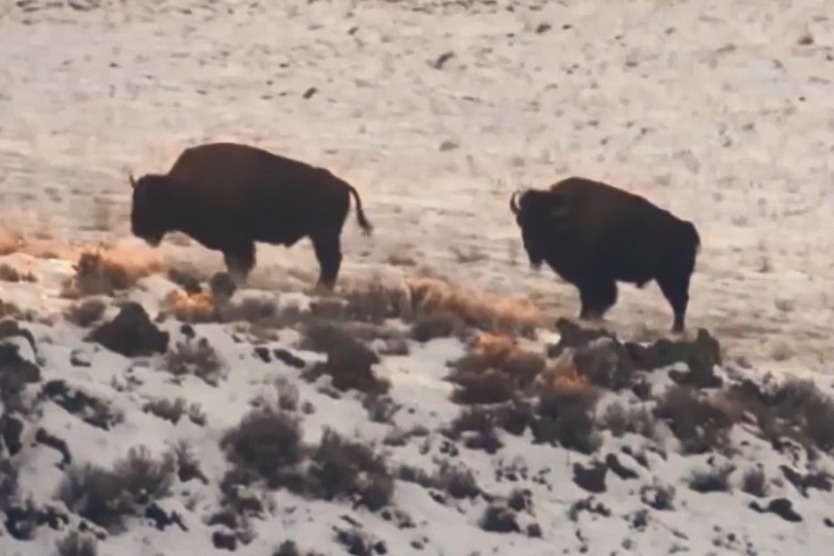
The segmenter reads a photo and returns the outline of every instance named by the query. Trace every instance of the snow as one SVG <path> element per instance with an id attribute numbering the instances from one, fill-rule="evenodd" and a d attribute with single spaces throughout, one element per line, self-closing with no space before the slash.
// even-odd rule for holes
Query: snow
<path id="1" fill-rule="evenodd" d="M 826 389 L 834 348 L 834 233 L 832 196 L 834 23 L 824 0 L 752 1 L 506 2 L 440 7 L 441 2 L 307 1 L 93 0 L 32 0 L 1 4 L 0 81 L 0 223 L 28 236 L 76 243 L 105 240 L 129 243 L 127 175 L 165 170 L 184 147 L 209 140 L 245 141 L 330 168 L 356 186 L 376 231 L 372 239 L 361 236 L 352 213 L 343 233 L 343 283 L 427 272 L 502 296 L 527 295 L 554 318 L 578 312 L 577 293 L 547 270 L 530 271 L 507 202 L 517 187 L 544 187 L 566 175 L 584 175 L 637 192 L 697 224 L 703 243 L 692 285 L 688 327 L 708 329 L 719 338 L 729 360 L 745 359 L 757 379 L 768 372 L 811 377 Z M 0 283 L 0 297 L 45 318 L 30 325 L 43 351 L 43 381 L 59 378 L 111 401 L 124 418 L 111 432 L 92 427 L 53 404 L 46 404 L 38 424 L 68 441 L 75 461 L 108 465 L 139 443 L 158 453 L 182 440 L 194 447 L 211 484 L 187 484 L 164 503 L 182 512 L 191 532 L 140 525 L 102 542 L 102 554 L 217 554 L 202 518 L 217 507 L 217 482 L 228 466 L 217 445 L 224 431 L 238 423 L 256 395 L 275 392 L 275 377 L 287 377 L 318 410 L 304 418 L 305 441 L 315 442 L 326 424 L 349 436 L 381 440 L 390 427 L 369 422 L 358 398 L 333 399 L 297 377 L 297 369 L 251 357 L 252 346 L 233 342 L 228 325 L 197 325 L 230 366 L 220 389 L 189 376 L 176 386 L 151 357 L 131 360 L 84 341 L 84 331 L 60 318 L 60 288 L 74 261 L 13 253 L 2 261 L 37 273 L 37 283 Z M 749 540 L 759 554 L 824 551 L 833 533 L 822 524 L 831 494 L 813 490 L 793 505 L 807 519 L 798 524 L 746 510 L 747 494 L 693 493 L 681 485 L 694 460 L 671 453 L 648 471 L 629 461 L 642 477 L 678 484 L 675 512 L 653 512 L 646 533 L 635 533 L 622 517 L 642 508 L 631 484 L 610 476 L 604 501 L 617 519 L 580 514 L 578 525 L 567 518 L 566 508 L 587 494 L 570 481 L 570 463 L 585 456 L 507 436 L 501 458 L 521 457 L 532 472 L 551 468 L 553 491 L 535 485 L 535 516 L 545 539 L 483 533 L 475 523 L 483 508 L 438 506 L 420 486 L 398 481 L 396 500 L 418 523 L 406 532 L 366 512 L 360 520 L 396 554 L 553 554 L 553 546 L 574 552 L 583 544 L 574 533 L 579 528 L 593 554 L 667 554 L 678 544 L 697 554 L 743 554 Z M 413 347 L 409 356 L 386 356 L 378 372 L 393 381 L 393 398 L 414 410 L 396 415 L 400 427 L 442 427 L 457 415 L 444 364 L 465 352 L 456 339 L 440 339 Z M 303 548 L 338 554 L 331 530 L 350 509 L 335 503 L 307 502 L 281 491 L 273 493 L 279 513 L 255 526 L 255 540 L 236 553 L 261 555 L 289 537 Z M 261 245 L 252 284 L 286 303 L 308 302 L 303 292 L 318 273 L 311 247 L 302 243 L 290 250 Z M 606 324 L 623 336 L 663 336 L 671 314 L 656 285 L 640 290 L 624 286 Z M 37 502 L 49 501 L 61 476 L 54 449 L 27 446 L 21 480 Z M 204 428 L 185 419 L 174 425 L 141 411 L 144 401 L 161 396 L 199 404 L 208 416 Z M 220 255 L 173 239 L 160 248 L 171 263 L 189 263 L 209 273 L 222 268 Z M 494 482 L 493 457 L 461 448 L 460 458 L 488 493 L 505 492 L 508 485 Z M 41 529 L 36 540 L 22 543 L 0 534 L 0 553 L 29 555 L 51 550 L 56 533 Z M 171 284 L 161 276 L 148 276 L 131 295 L 153 315 Z M 779 461 L 749 436 L 741 461 L 761 461 L 776 476 Z M 390 456 L 392 462 L 430 464 L 410 442 Z M 82 351 L 91 366 L 70 366 L 71 351 Z M 287 329 L 275 343 L 299 354 Z M 723 531 L 735 534 L 733 547 L 712 543 Z M 179 325 L 168 320 L 159 326 L 179 339 Z M 429 540 L 421 552 L 410 543 L 421 535 Z M 448 51 L 455 54 L 437 69 L 436 61 Z"/>

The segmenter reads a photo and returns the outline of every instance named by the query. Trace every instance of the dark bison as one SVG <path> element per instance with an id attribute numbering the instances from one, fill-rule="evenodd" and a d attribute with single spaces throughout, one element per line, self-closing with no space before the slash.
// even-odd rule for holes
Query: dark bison
<path id="1" fill-rule="evenodd" d="M 280 156 L 255 147 L 234 143 L 220 142 L 194 146 L 183 151 L 167 174 L 147 174 L 136 180 L 130 175 L 130 182 L 133 187 L 131 221 L 132 233 L 153 246 L 158 246 L 167 232 L 181 231 L 207 248 L 222 252 L 229 274 L 243 282 L 256 264 L 256 241 L 290 247 L 306 236 L 310 238 L 320 267 L 318 286 L 333 290 L 342 261 L 340 235 L 350 207 L 350 196 L 354 196 L 358 221 L 365 235 L 370 235 L 374 229 L 365 216 L 359 195 L 354 187 L 325 169 Z"/>
<path id="2" fill-rule="evenodd" d="M 551 185 L 547 190 L 531 189 L 515 192 L 510 199 L 510 207 L 520 228 L 524 247 L 532 266 L 537 269 L 545 262 L 563 279 L 577 287 L 581 301 L 580 320 L 600 318 L 617 302 L 617 282 L 633 283 L 640 288 L 655 279 L 674 312 L 672 332 L 683 332 L 689 296 L 689 286 L 700 245 L 700 237 L 694 225 L 654 205 L 644 198 L 606 184 L 579 177 L 570 177 Z"/>

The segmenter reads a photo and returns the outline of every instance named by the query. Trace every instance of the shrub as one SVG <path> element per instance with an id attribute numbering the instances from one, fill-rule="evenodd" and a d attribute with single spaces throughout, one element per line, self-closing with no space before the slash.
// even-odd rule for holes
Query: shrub
<path id="1" fill-rule="evenodd" d="M 689 481 L 689 487 L 693 490 L 700 493 L 717 492 L 731 492 L 731 487 L 729 477 L 734 470 L 734 466 L 729 464 L 722 466 L 714 466 L 707 470 L 701 470 L 693 472 Z"/>
<path id="2" fill-rule="evenodd" d="M 75 276 L 64 283 L 62 295 L 70 298 L 91 295 L 112 295 L 117 291 L 129 289 L 142 277 L 157 271 L 161 268 L 161 263 L 157 260 L 146 256 L 144 261 L 134 256 L 121 256 L 115 251 L 104 253 L 100 250 L 93 251 L 87 250 L 82 252 L 75 266 Z"/>
<path id="3" fill-rule="evenodd" d="M 311 456 L 311 462 L 308 472 L 308 488 L 313 496 L 326 500 L 345 498 L 352 499 L 357 503 L 366 507 L 371 511 L 377 511 L 389 503 L 393 493 L 394 483 L 382 457 L 374 453 L 370 447 L 346 439 L 331 429 L 326 428 L 319 446 Z"/>
<path id="4" fill-rule="evenodd" d="M 97 556 L 98 552 L 98 542 L 95 536 L 88 534 L 81 534 L 77 531 L 72 531 L 56 542 L 56 556 Z"/>
<path id="5" fill-rule="evenodd" d="M 198 377 L 210 385 L 217 386 L 223 377 L 223 361 L 220 356 L 209 343 L 207 339 L 203 337 L 195 342 L 190 338 L 184 341 L 177 342 L 176 346 L 166 352 L 166 370 L 176 377 L 181 377 L 189 374 Z"/>
<path id="6" fill-rule="evenodd" d="M 600 446 L 601 440 L 595 426 L 593 411 L 599 398 L 599 393 L 595 388 L 579 386 L 577 387 L 548 387 L 541 392 L 536 410 L 537 417 L 533 425 L 533 431 L 536 442 L 557 443 L 565 448 L 588 454 L 595 452 Z"/>
<path id="7" fill-rule="evenodd" d="M 130 449 L 126 457 L 116 462 L 114 468 L 110 470 L 88 464 L 82 467 L 72 467 L 66 475 L 59 488 L 58 496 L 70 510 L 90 521 L 111 531 L 122 529 L 124 518 L 130 515 L 136 515 L 140 506 L 146 505 L 169 494 L 176 468 L 175 458 L 169 454 L 160 459 L 152 458 L 146 447 L 136 447 Z"/>
<path id="8" fill-rule="evenodd" d="M 474 498 L 479 496 L 483 493 L 471 471 L 462 467 L 453 465 L 447 461 L 443 461 L 431 481 L 432 485 L 443 490 L 455 499 Z"/>
<path id="9" fill-rule="evenodd" d="M 455 439 L 465 436 L 465 447 L 473 449 L 482 449 L 491 454 L 495 453 L 503 445 L 495 429 L 497 422 L 497 416 L 496 412 L 477 407 L 472 407 L 464 409 L 452 423 L 448 434 Z"/>
<path id="10" fill-rule="evenodd" d="M 625 434 L 637 434 L 651 439 L 655 433 L 655 425 L 654 418 L 649 410 L 643 407 L 637 408 L 627 408 L 619 402 L 615 402 L 608 406 L 599 421 L 599 426 L 612 432 L 612 435 L 617 438 L 621 437 Z"/>
<path id="11" fill-rule="evenodd" d="M 315 364 L 304 376 L 309 380 L 315 380 L 324 375 L 330 376 L 333 387 L 340 391 L 355 390 L 369 394 L 385 394 L 390 388 L 390 384 L 387 380 L 377 377 L 372 366 L 380 362 L 379 357 L 369 348 L 346 331 L 333 325 L 317 325 L 310 328 L 304 344 L 310 348 L 327 354 L 327 362 Z"/>
<path id="12" fill-rule="evenodd" d="M 89 298 L 75 303 L 65 310 L 64 315 L 67 320 L 81 327 L 85 328 L 90 326 L 102 318 L 107 308 L 106 302 L 99 298 Z"/>
<path id="13" fill-rule="evenodd" d="M 729 448 L 729 432 L 738 417 L 707 398 L 699 396 L 696 390 L 688 386 L 672 386 L 662 395 L 654 409 L 654 415 L 666 422 L 679 441 L 683 454 L 700 454 L 712 451 L 726 452 Z"/>
<path id="14" fill-rule="evenodd" d="M 299 419 L 287 412 L 267 407 L 253 410 L 246 414 L 238 425 L 226 433 L 221 441 L 221 445 L 230 461 L 256 474 L 267 481 L 271 487 L 286 486 L 288 471 L 303 460 L 302 432 Z"/>

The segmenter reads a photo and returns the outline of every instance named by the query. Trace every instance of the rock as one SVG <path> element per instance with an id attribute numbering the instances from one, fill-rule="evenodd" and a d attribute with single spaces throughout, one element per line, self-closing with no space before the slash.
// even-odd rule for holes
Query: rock
<path id="1" fill-rule="evenodd" d="M 253 351 L 255 356 L 265 363 L 271 363 L 271 356 L 270 352 L 268 348 L 263 346 L 256 346 Z"/>
<path id="2" fill-rule="evenodd" d="M 146 508 L 145 517 L 153 522 L 155 527 L 162 532 L 170 525 L 177 525 L 183 532 L 188 532 L 188 528 L 184 524 L 180 515 L 175 511 L 169 513 L 164 510 L 155 502 L 153 502 Z"/>
<path id="3" fill-rule="evenodd" d="M 548 358 L 557 358 L 564 352 L 566 348 L 572 348 L 576 349 L 586 346 L 598 338 L 608 338 L 619 344 L 616 335 L 603 330 L 588 329 L 580 326 L 574 322 L 565 318 L 561 318 L 556 321 L 555 327 L 560 336 L 559 341 L 555 344 L 548 347 L 547 354 Z"/>
<path id="4" fill-rule="evenodd" d="M 579 463 L 574 463 L 573 468 L 574 478 L 573 476 L 574 483 L 589 492 L 597 494 L 604 493 L 607 489 L 605 483 L 605 476 L 608 470 L 608 466 L 603 462 L 596 462 L 587 468 Z"/>
<path id="5" fill-rule="evenodd" d="M 22 357 L 19 352 L 19 346 L 12 344 L 4 343 L 0 345 L 0 394 L 5 400 L 18 394 L 23 391 L 27 384 L 38 383 L 41 379 L 41 371 L 38 366 Z"/>
<path id="6" fill-rule="evenodd" d="M 90 356 L 82 349 L 77 348 L 72 350 L 70 354 L 70 362 L 72 366 L 77 367 L 90 367 L 91 365 Z"/>
<path id="7" fill-rule="evenodd" d="M 631 469 L 624 466 L 619 460 L 616 454 L 610 452 L 606 457 L 605 462 L 608 468 L 621 479 L 626 480 L 635 479 L 639 478 L 639 474 Z"/>
<path id="8" fill-rule="evenodd" d="M 227 533 L 219 530 L 213 532 L 211 537 L 213 546 L 219 550 L 224 550 L 235 551 L 237 547 L 237 537 L 232 533 Z"/>
<path id="9" fill-rule="evenodd" d="M 58 466 L 61 470 L 72 463 L 72 458 L 67 444 L 64 440 L 50 434 L 42 426 L 36 431 L 35 438 L 35 442 L 45 445 L 58 451 L 62 456 L 62 460 Z"/>
<path id="10" fill-rule="evenodd" d="M 110 350 L 127 357 L 144 356 L 149 356 L 157 353 L 164 354 L 167 350 L 170 339 L 169 333 L 161 330 L 152 322 L 148 314 L 140 304 L 131 301 L 125 303 L 114 319 L 98 327 L 88 335 L 87 340 L 98 343 Z"/>
<path id="11" fill-rule="evenodd" d="M 766 508 L 762 508 L 755 500 L 750 503 L 749 507 L 754 510 L 760 513 L 772 513 L 777 515 L 783 519 L 789 522 L 797 523 L 803 520 L 801 516 L 793 509 L 792 502 L 785 498 L 778 498 L 772 500 Z"/>
<path id="12" fill-rule="evenodd" d="M 9 415 L 3 415 L 0 419 L 0 440 L 2 440 L 0 446 L 5 445 L 7 451 L 10 456 L 16 455 L 22 448 L 22 444 L 21 439 L 24 428 L 23 422 L 16 417 Z"/>
<path id="13" fill-rule="evenodd" d="M 446 63 L 455 56 L 454 52 L 449 51 L 442 54 L 437 58 L 433 64 L 434 68 L 439 70 L 443 68 Z"/>
<path id="14" fill-rule="evenodd" d="M 832 492 L 832 482 L 830 476 L 821 472 L 815 473 L 811 473 L 803 475 L 787 465 L 781 464 L 780 469 L 784 476 L 800 493 L 803 497 L 808 497 L 808 489 L 813 488 L 828 492 Z"/>
<path id="15" fill-rule="evenodd" d="M 276 359 L 289 366 L 300 369 L 304 368 L 306 366 L 306 362 L 302 359 L 283 348 L 277 348 L 273 350 L 273 355 Z"/>
<path id="16" fill-rule="evenodd" d="M 690 385 L 699 388 L 716 388 L 722 386 L 722 380 L 715 375 L 715 366 L 722 364 L 720 343 L 710 335 L 708 331 L 700 328 L 694 341 L 661 339 L 648 346 L 644 346 L 634 343 L 627 343 L 626 347 L 637 369 L 652 370 L 673 365 L 677 363 L 684 363 L 688 366 L 689 370 L 683 373 L 676 371 L 670 373 L 671 378 L 680 384 Z"/>

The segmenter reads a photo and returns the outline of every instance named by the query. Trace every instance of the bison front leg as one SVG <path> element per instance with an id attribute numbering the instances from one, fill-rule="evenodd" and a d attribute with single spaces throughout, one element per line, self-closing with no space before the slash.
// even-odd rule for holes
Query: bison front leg
<path id="1" fill-rule="evenodd" d="M 256 263 L 256 248 L 254 242 L 242 242 L 232 247 L 227 248 L 223 251 L 224 259 L 229 275 L 235 283 L 239 286 L 244 284 Z"/>
<path id="2" fill-rule="evenodd" d="M 340 235 L 337 233 L 325 233 L 316 235 L 311 237 L 316 257 L 320 267 L 320 274 L 317 283 L 317 288 L 331 291 L 335 288 L 335 284 L 337 280 L 342 260 L 342 255 L 340 245 Z"/>
<path id="3" fill-rule="evenodd" d="M 595 277 L 584 280 L 578 287 L 580 292 L 581 306 L 579 318 L 582 320 L 601 320 L 607 311 L 616 303 L 618 295 L 618 289 L 615 281 L 603 278 Z"/>

